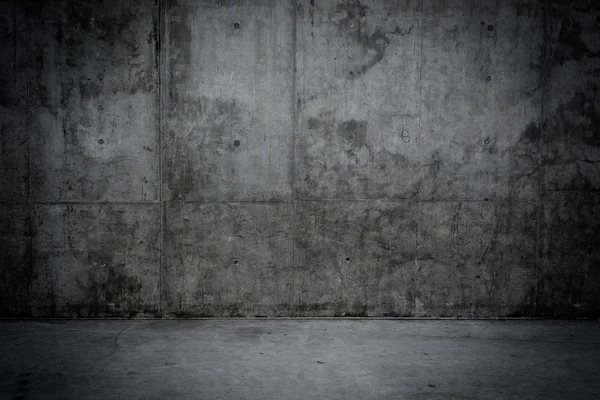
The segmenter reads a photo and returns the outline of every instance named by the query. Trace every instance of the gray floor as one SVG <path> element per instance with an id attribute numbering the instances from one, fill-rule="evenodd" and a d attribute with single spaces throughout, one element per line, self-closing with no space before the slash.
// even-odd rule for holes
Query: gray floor
<path id="1" fill-rule="evenodd" d="M 600 399 L 600 322 L 516 321 L 397 321 L 331 320 L 198 320 L 194 321 L 106 321 L 0 322 L 0 399 L 401 399 Z"/>

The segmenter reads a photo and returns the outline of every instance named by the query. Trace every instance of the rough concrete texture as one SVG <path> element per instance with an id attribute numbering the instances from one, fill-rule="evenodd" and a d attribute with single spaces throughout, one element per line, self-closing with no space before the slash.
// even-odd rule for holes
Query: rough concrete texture
<path id="1" fill-rule="evenodd" d="M 168 223 L 166 249 L 167 260 L 163 276 L 164 310 L 177 316 L 289 316 L 293 299 L 292 258 L 293 247 L 292 234 L 292 204 L 241 203 L 235 204 L 214 203 L 204 204 L 195 203 L 180 205 L 174 204 L 167 209 L 166 216 Z"/>
<path id="2" fill-rule="evenodd" d="M 600 7 L 594 1 L 306 0 L 9 1 L 0 1 L 0 85 L 0 237 L 0 315 L 6 317 L 340 316 L 589 317 L 600 315 L 599 133 L 597 93 L 600 81 Z"/>
<path id="3" fill-rule="evenodd" d="M 318 316 L 409 316 L 414 312 L 415 296 L 415 276 L 416 204 L 374 201 L 364 202 L 331 201 L 325 202 L 310 202 L 298 202 L 296 212 L 303 217 L 296 223 L 297 236 L 296 245 L 296 263 L 294 280 L 296 296 L 295 311 L 297 315 Z"/>
<path id="4" fill-rule="evenodd" d="M 292 111 L 294 10 L 290 1 L 200 1 L 174 0 L 166 2 L 164 13 L 164 77 L 166 84 L 164 103 L 165 122 L 164 165 L 164 195 L 166 200 L 200 201 L 256 201 L 287 200 L 291 198 Z"/>
<path id="5" fill-rule="evenodd" d="M 317 321 L 263 320 L 213 320 L 199 321 L 68 321 L 60 323 L 5 322 L 0 325 L 0 360 L 0 398 L 13 399 L 387 399 L 433 400 L 464 399 L 600 399 L 600 383 L 597 366 L 600 361 L 600 323 L 589 321 L 374 321 L 324 320 Z"/>

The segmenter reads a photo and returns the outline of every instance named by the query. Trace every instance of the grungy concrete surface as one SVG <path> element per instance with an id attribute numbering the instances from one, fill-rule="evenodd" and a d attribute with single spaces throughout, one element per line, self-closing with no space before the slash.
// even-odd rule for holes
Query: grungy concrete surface
<path id="1" fill-rule="evenodd" d="M 471 321 L 239 320 L 172 321 L 117 321 L 7 322 L 0 324 L 0 338 L 3 344 L 0 350 L 0 398 L 7 399 L 346 399 L 444 400 L 453 399 L 596 399 L 600 397 L 600 383 L 598 368 L 600 361 L 600 326 L 598 322 L 514 321 Z"/>
<path id="2" fill-rule="evenodd" d="M 216 317 L 319 316 L 600 317 L 600 169 L 599 113 L 600 53 L 600 8 L 595 1 L 333 0 L 60 0 L 39 2 L 0 0 L 0 317 Z"/>

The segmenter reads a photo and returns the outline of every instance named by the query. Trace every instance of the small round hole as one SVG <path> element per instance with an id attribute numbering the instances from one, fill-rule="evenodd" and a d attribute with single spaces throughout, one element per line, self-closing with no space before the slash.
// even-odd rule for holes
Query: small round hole
<path id="1" fill-rule="evenodd" d="M 240 141 L 239 140 L 235 140 L 234 142 L 234 146 L 237 147 L 241 146 L 240 145 Z"/>
<path id="2" fill-rule="evenodd" d="M 104 140 L 103 139 L 99 139 L 98 142 L 100 144 L 104 144 Z"/>
<path id="3" fill-rule="evenodd" d="M 488 31 L 492 31 L 494 29 L 493 25 L 488 25 L 487 29 Z"/>
<path id="4" fill-rule="evenodd" d="M 487 137 L 484 141 L 485 144 L 489 144 L 490 142 L 490 141 Z"/>
<path id="5" fill-rule="evenodd" d="M 350 258 L 348 256 L 346 259 L 347 262 L 350 262 Z"/>
<path id="6" fill-rule="evenodd" d="M 492 76 L 487 76 L 486 80 L 489 82 L 489 80 L 490 82 L 492 78 L 490 77 Z"/>
<path id="7" fill-rule="evenodd" d="M 233 263 L 235 264 L 233 265 L 239 265 L 239 261 L 237 260 L 236 259 Z"/>
<path id="8" fill-rule="evenodd" d="M 234 28 L 236 29 L 240 29 L 240 24 L 236 22 L 235 24 L 234 22 Z"/>

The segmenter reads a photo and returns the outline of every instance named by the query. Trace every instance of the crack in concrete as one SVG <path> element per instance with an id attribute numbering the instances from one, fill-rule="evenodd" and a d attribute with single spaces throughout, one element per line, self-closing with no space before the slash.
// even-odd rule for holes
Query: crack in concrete
<path id="1" fill-rule="evenodd" d="M 124 330 L 128 329 L 130 327 L 126 327 L 122 329 L 116 334 L 116 335 L 113 341 L 115 346 L 113 352 L 117 350 L 118 350 L 118 339 L 121 334 Z"/>

